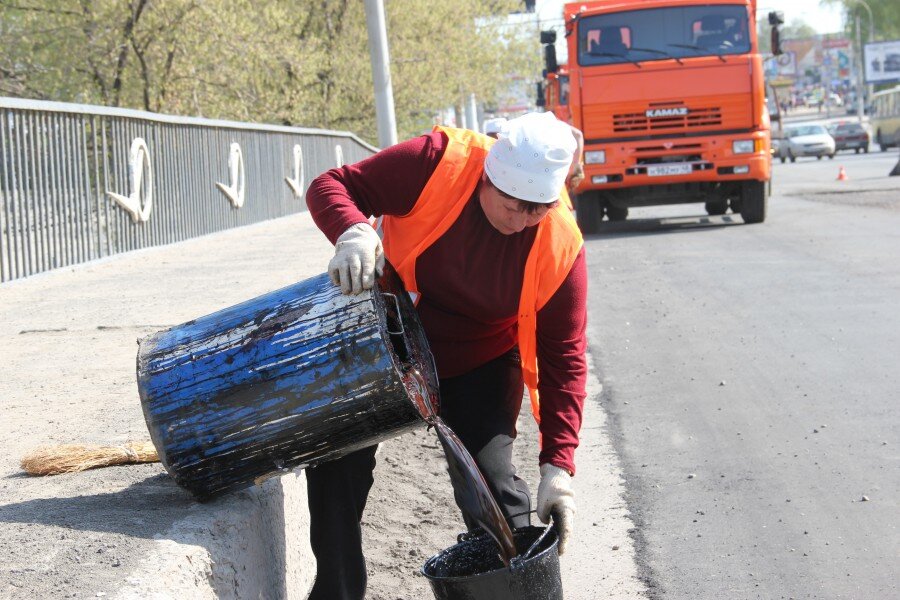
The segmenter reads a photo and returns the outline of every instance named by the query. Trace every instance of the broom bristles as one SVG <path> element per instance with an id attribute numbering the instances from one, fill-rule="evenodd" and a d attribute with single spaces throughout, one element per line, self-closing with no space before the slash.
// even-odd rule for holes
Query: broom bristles
<path id="1" fill-rule="evenodd" d="M 131 442 L 118 446 L 80 445 L 74 444 L 40 447 L 30 452 L 21 459 L 21 469 L 32 475 L 54 475 L 82 471 L 94 468 L 115 465 L 154 462 L 160 460 L 155 448 L 149 440 L 139 442 Z"/>

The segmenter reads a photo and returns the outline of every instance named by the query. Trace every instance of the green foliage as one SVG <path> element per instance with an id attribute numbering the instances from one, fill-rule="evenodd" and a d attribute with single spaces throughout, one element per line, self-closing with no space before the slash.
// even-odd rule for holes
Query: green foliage
<path id="1" fill-rule="evenodd" d="M 864 0 L 872 12 L 872 22 L 876 36 L 874 41 L 900 40 L 900 10 L 897 0 Z M 861 36 L 863 44 L 873 40 L 869 40 L 870 14 L 859 0 L 820 0 L 824 4 L 844 6 L 847 17 L 845 21 L 845 32 L 848 38 L 855 40 L 855 20 L 859 15 L 861 27 Z"/>
<path id="2" fill-rule="evenodd" d="M 0 94 L 135 108 L 158 112 L 355 131 L 367 140 L 376 140 L 373 90 L 364 5 L 358 0 L 99 0 L 0 0 Z M 401 139 L 429 130 L 435 111 L 458 103 L 471 92 L 484 102 L 497 102 L 514 76 L 535 77 L 540 68 L 536 31 L 505 28 L 505 14 L 521 7 L 519 0 L 498 0 L 488 3 L 478 0 L 385 0 L 398 128 Z"/>

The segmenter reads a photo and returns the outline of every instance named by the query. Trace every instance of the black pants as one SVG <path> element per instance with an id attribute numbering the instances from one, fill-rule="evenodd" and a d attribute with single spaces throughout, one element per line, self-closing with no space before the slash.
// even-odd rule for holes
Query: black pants
<path id="1" fill-rule="evenodd" d="M 514 350 L 466 374 L 441 380 L 441 417 L 456 433 L 473 456 L 499 505 L 514 527 L 529 525 L 530 493 L 527 484 L 517 476 L 512 461 L 512 445 L 516 435 L 516 422 L 522 401 L 523 385 L 518 351 Z M 317 574 L 310 600 L 360 600 L 364 598 L 366 583 L 366 569 L 363 555 L 360 524 L 373 477 L 375 447 L 370 447 L 325 464 L 306 470 L 311 524 L 311 545 L 317 560 Z M 469 518 L 464 515 L 468 527 L 473 526 Z"/>

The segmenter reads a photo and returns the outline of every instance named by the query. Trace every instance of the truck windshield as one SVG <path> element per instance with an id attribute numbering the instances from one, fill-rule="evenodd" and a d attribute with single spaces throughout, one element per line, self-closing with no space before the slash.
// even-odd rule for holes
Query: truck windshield
<path id="1" fill-rule="evenodd" d="M 686 58 L 700 56 L 718 56 L 747 53 L 751 50 L 747 8 L 739 5 L 702 5 L 683 7 L 636 10 L 585 17 L 580 20 L 578 26 L 578 63 L 585 66 Z"/>

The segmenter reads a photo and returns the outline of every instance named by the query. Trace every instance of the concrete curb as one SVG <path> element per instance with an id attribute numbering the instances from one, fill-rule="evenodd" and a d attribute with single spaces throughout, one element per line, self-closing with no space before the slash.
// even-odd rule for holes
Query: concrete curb
<path id="1" fill-rule="evenodd" d="M 309 594 L 315 574 L 315 560 L 308 543 L 308 516 L 305 478 L 300 474 L 289 474 L 211 503 L 193 507 L 189 515 L 156 540 L 153 551 L 125 581 L 125 585 L 115 597 L 124 600 L 151 598 L 155 600 L 189 598 L 266 598 L 303 599 Z"/>

